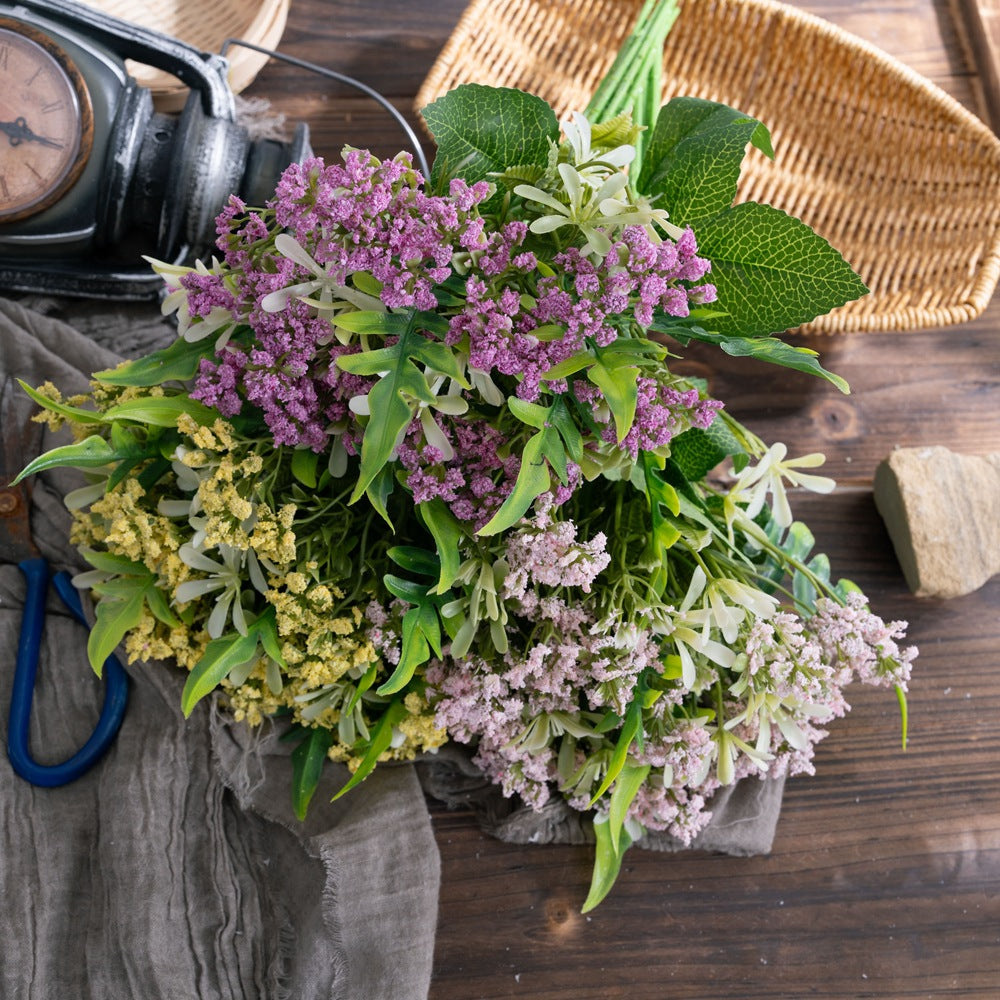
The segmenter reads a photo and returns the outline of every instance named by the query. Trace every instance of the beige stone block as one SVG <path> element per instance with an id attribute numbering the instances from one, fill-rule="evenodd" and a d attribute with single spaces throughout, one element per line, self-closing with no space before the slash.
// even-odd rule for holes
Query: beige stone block
<path id="1" fill-rule="evenodd" d="M 977 456 L 957 454 L 943 447 L 897 448 L 877 469 L 874 482 L 874 501 L 885 523 L 909 588 L 918 596 L 948 598 L 970 593 L 1000 571 L 1000 454 Z"/>

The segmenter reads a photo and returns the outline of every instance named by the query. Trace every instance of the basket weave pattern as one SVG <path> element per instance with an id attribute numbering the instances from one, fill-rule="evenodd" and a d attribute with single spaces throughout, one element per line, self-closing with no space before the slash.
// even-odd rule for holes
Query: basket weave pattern
<path id="1" fill-rule="evenodd" d="M 752 148 L 741 180 L 740 199 L 766 202 L 801 218 L 839 249 L 867 283 L 872 293 L 812 322 L 806 329 L 823 332 L 897 330 L 942 326 L 971 319 L 985 310 L 1000 277 L 1000 142 L 982 122 L 934 85 L 878 49 L 828 23 L 771 0 L 686 0 L 664 50 L 665 99 L 684 93 L 727 103 L 759 118 L 771 128 L 777 156 L 774 163 Z M 634 22 L 642 0 L 473 0 L 417 96 L 418 108 L 463 82 L 516 87 L 544 97 L 560 115 L 585 106 Z"/>

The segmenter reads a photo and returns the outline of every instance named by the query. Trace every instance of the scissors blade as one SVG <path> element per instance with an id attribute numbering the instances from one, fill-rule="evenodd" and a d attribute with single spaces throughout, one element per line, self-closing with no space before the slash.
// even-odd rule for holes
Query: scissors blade
<path id="1" fill-rule="evenodd" d="M 26 409 L 21 403 L 20 392 L 12 378 L 7 377 L 0 395 L 0 435 L 2 442 L 0 449 L 0 561 L 17 563 L 38 556 L 38 551 L 32 542 L 30 528 L 30 487 L 23 482 L 11 487 L 10 482 L 33 457 L 41 439 L 41 426 L 26 418 Z"/>

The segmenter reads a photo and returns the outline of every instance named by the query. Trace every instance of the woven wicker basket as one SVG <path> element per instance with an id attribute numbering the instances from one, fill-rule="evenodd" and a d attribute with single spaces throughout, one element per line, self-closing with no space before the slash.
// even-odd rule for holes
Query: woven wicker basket
<path id="1" fill-rule="evenodd" d="M 91 4 L 108 14 L 179 39 L 205 52 L 218 52 L 228 37 L 238 38 L 272 49 L 277 47 L 285 27 L 290 0 L 214 0 L 208 3 L 188 0 L 87 0 Z M 151 67 L 129 61 L 128 68 L 139 84 L 151 90 L 157 109 L 164 111 L 175 111 L 183 107 L 188 91 L 186 86 L 171 75 Z M 266 55 L 244 48 L 235 47 L 226 55 L 230 62 L 229 83 L 234 93 L 239 93 L 251 83 L 268 59 Z"/>
<path id="2" fill-rule="evenodd" d="M 752 148 L 741 182 L 740 198 L 770 203 L 803 219 L 840 249 L 870 287 L 871 294 L 811 323 L 810 331 L 902 330 L 946 325 L 971 319 L 985 310 L 1000 277 L 1000 142 L 981 121 L 928 81 L 869 44 L 817 18 L 769 0 L 687 0 L 665 46 L 665 97 L 688 94 L 725 102 L 759 118 L 771 128 L 777 157 L 774 164 Z M 416 98 L 420 108 L 463 81 L 517 87 L 541 95 L 561 114 L 584 107 L 631 27 L 642 0 L 473 0 Z"/>

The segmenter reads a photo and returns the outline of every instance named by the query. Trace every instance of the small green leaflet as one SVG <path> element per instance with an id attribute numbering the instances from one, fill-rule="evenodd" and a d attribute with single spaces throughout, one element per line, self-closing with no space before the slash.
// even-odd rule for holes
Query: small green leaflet
<path id="1" fill-rule="evenodd" d="M 638 367 L 622 366 L 610 369 L 601 362 L 597 362 L 590 367 L 587 373 L 589 380 L 599 388 L 612 413 L 616 427 L 617 441 L 621 443 L 630 430 L 634 421 L 637 403 L 637 381 L 639 373 Z"/>
<path id="2" fill-rule="evenodd" d="M 728 313 L 713 322 L 714 331 L 728 337 L 758 337 L 791 329 L 867 293 L 867 288 L 836 249 L 804 223 L 771 206 L 749 202 L 735 206 L 711 218 L 697 222 L 698 252 L 713 262 L 709 279 L 716 287 L 719 301 Z"/>
<path id="3" fill-rule="evenodd" d="M 641 766 L 629 765 L 623 767 L 615 783 L 609 806 L 609 832 L 614 850 L 617 854 L 620 849 L 620 839 L 628 809 L 642 784 L 648 775 L 651 768 L 649 764 Z"/>
<path id="4" fill-rule="evenodd" d="M 612 843 L 609 819 L 599 816 L 594 818 L 594 828 L 596 840 L 594 869 L 589 893 L 581 909 L 581 913 L 586 913 L 595 908 L 606 896 L 613 886 L 619 874 L 624 854 L 633 843 L 626 829 L 621 829 L 617 847 Z"/>
<path id="5" fill-rule="evenodd" d="M 332 732 L 325 727 L 317 727 L 309 730 L 308 734 L 290 755 L 293 769 L 292 790 L 292 801 L 295 815 L 301 822 L 305 819 L 309 804 L 318 786 L 327 755 L 334 739 Z"/>
<path id="6" fill-rule="evenodd" d="M 99 599 L 95 607 L 96 621 L 88 636 L 87 653 L 92 667 L 97 675 L 101 677 L 104 664 L 130 630 L 138 626 L 146 606 L 158 620 L 175 627 L 180 624 L 170 609 L 166 598 L 158 588 L 156 576 L 144 565 L 118 556 L 93 550 L 83 550 L 84 558 L 98 570 L 116 574 L 113 578 L 94 584 L 91 589 Z"/>
<path id="7" fill-rule="evenodd" d="M 291 464 L 291 471 L 295 479 L 310 489 L 315 489 L 318 483 L 317 472 L 319 454 L 307 447 L 298 447 L 293 452 Z"/>
<path id="8" fill-rule="evenodd" d="M 774 155 L 767 128 L 759 121 L 729 106 L 695 97 L 675 97 L 661 108 L 646 151 L 640 175 L 640 189 L 643 194 L 660 196 L 657 203 L 668 209 L 671 222 L 683 226 L 713 216 L 730 207 L 736 197 L 738 180 L 747 144 L 751 143 L 772 159 Z"/>
<path id="9" fill-rule="evenodd" d="M 493 517 L 477 534 L 484 536 L 497 534 L 510 528 L 523 517 L 534 500 L 550 488 L 550 475 L 545 455 L 561 454 L 565 464 L 565 450 L 557 430 L 552 427 L 546 427 L 531 437 L 524 446 L 519 473 L 512 491 Z"/>
<path id="10" fill-rule="evenodd" d="M 469 386 L 451 349 L 422 335 L 415 327 L 419 324 L 421 313 L 410 313 L 405 328 L 393 346 L 337 358 L 338 367 L 353 374 L 381 376 L 368 395 L 370 413 L 362 441 L 359 476 L 350 503 L 354 502 L 364 495 L 389 460 L 414 416 L 418 403 L 432 405 L 437 399 L 425 376 L 416 365 L 417 360 L 434 371 L 454 379 L 465 387 Z"/>
<path id="11" fill-rule="evenodd" d="M 28 464 L 10 484 L 15 485 L 27 476 L 52 468 L 65 467 L 84 469 L 101 468 L 117 460 L 131 458 L 131 454 L 115 450 L 102 436 L 92 435 L 77 443 L 56 448 L 43 454 Z"/>
<path id="12" fill-rule="evenodd" d="M 827 380 L 845 394 L 850 394 L 850 387 L 842 377 L 823 368 L 818 359 L 818 353 L 810 349 L 792 345 L 773 336 L 726 336 L 722 334 L 709 332 L 697 326 L 682 327 L 672 322 L 655 321 L 650 329 L 669 335 L 685 346 L 692 340 L 696 340 L 717 345 L 726 353 L 735 357 L 747 357 L 817 376 Z"/>
<path id="13" fill-rule="evenodd" d="M 640 699 L 635 699 L 626 712 L 617 743 L 610 759 L 605 777 L 598 789 L 593 795 L 590 802 L 591 808 L 600 799 L 611 785 L 619 776 L 625 766 L 628 752 L 636 738 L 640 734 L 642 721 L 642 705 Z"/>
<path id="14" fill-rule="evenodd" d="M 430 592 L 442 595 L 448 593 L 459 571 L 461 563 L 459 543 L 464 534 L 460 524 L 440 497 L 417 505 L 417 510 L 434 541 L 440 565 L 437 584 Z"/>
<path id="15" fill-rule="evenodd" d="M 104 415 L 95 411 L 88 410 L 52 400 L 42 394 L 21 379 L 17 379 L 18 384 L 33 401 L 45 409 L 58 414 L 77 423 L 92 424 L 106 423 Z"/>
<path id="16" fill-rule="evenodd" d="M 407 715 L 407 710 L 401 699 L 390 703 L 372 732 L 370 744 L 358 768 L 347 783 L 334 795 L 332 801 L 335 801 L 359 784 L 373 771 L 381 754 L 388 749 L 392 741 L 393 727 Z"/>
<path id="17" fill-rule="evenodd" d="M 642 452 L 642 462 L 646 492 L 650 505 L 651 530 L 649 540 L 649 560 L 656 568 L 650 579 L 650 584 L 657 594 L 662 594 L 668 580 L 667 551 L 681 538 L 681 533 L 670 516 L 677 517 L 681 510 L 681 501 L 675 488 L 662 478 L 656 457 L 646 452 Z"/>
<path id="18" fill-rule="evenodd" d="M 201 425 L 211 425 L 218 416 L 218 412 L 186 395 L 180 395 L 132 399 L 112 407 L 105 412 L 105 419 L 109 421 L 124 420 L 162 427 L 176 427 L 178 418 L 183 414 L 189 415 Z"/>
<path id="19" fill-rule="evenodd" d="M 209 642 L 202 657 L 189 674 L 182 693 L 182 710 L 185 717 L 189 717 L 195 705 L 218 686 L 234 668 L 242 666 L 257 655 L 258 644 L 263 648 L 263 652 L 282 667 L 286 666 L 280 650 L 280 640 L 277 632 L 275 610 L 271 606 L 250 625 L 246 636 L 234 631 Z"/>
<path id="20" fill-rule="evenodd" d="M 456 88 L 423 109 L 422 114 L 439 148 L 431 170 L 431 181 L 435 190 L 444 190 L 451 178 L 460 177 L 472 184 L 513 167 L 547 166 L 550 143 L 558 143 L 560 130 L 557 118 L 550 106 L 538 97 L 513 89 L 467 84 Z M 489 201 L 498 200 L 503 194 L 497 193 Z"/>

